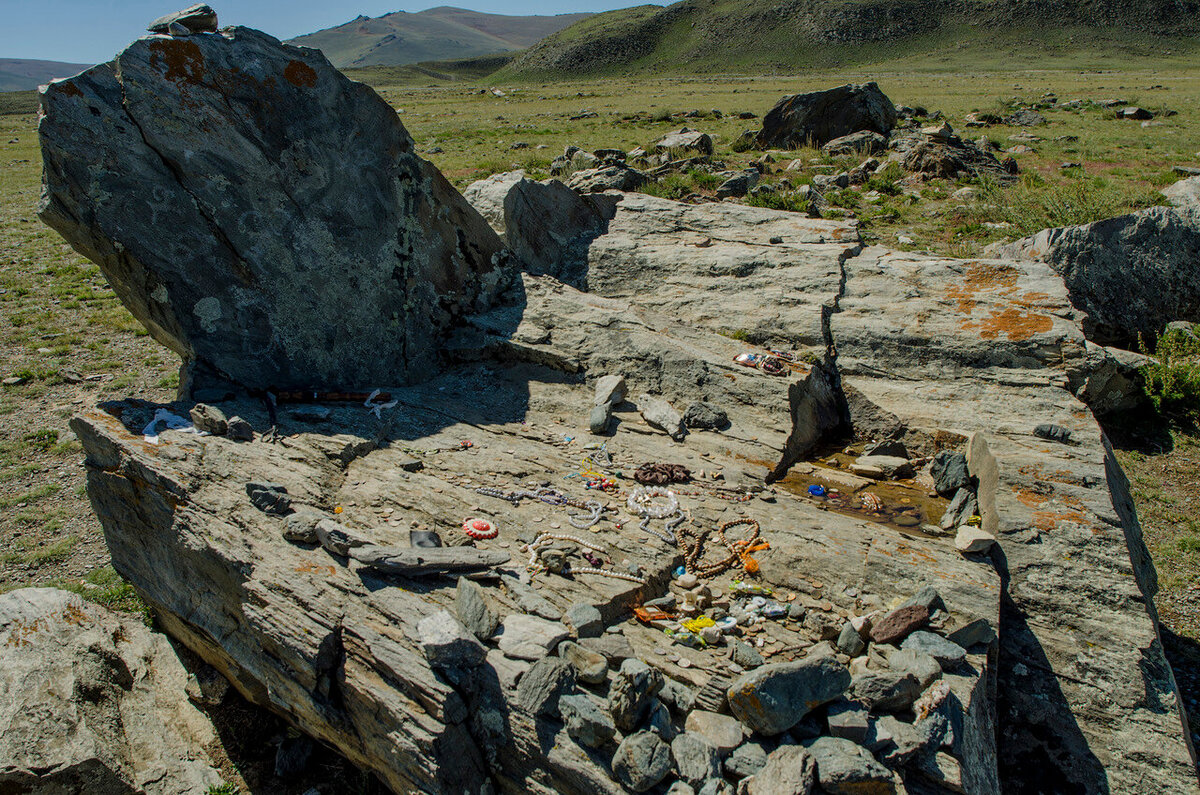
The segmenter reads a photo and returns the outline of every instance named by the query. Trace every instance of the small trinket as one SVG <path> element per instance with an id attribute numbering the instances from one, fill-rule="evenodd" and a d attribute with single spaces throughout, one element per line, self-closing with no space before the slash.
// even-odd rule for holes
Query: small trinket
<path id="1" fill-rule="evenodd" d="M 494 524 L 484 519 L 468 518 L 462 525 L 463 532 L 471 538 L 477 540 L 485 540 L 494 538 L 498 535 L 498 531 Z"/>

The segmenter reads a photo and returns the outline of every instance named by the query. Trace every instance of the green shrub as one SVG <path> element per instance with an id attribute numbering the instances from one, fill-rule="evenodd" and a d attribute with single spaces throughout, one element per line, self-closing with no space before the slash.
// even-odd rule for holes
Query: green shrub
<path id="1" fill-rule="evenodd" d="M 1164 416 L 1174 420 L 1191 424 L 1200 418 L 1200 338 L 1185 330 L 1169 329 L 1157 340 L 1152 355 L 1158 360 L 1144 366 L 1141 370 L 1144 391 L 1156 410 Z"/>
<path id="2" fill-rule="evenodd" d="M 747 205 L 771 209 L 804 213 L 808 211 L 809 205 L 809 198 L 796 193 L 775 191 L 776 192 L 764 192 L 748 196 L 745 201 Z"/>

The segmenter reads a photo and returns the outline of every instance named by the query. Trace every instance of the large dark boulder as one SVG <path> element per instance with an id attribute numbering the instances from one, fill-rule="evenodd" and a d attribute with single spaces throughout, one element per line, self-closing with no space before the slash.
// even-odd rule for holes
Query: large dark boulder
<path id="1" fill-rule="evenodd" d="M 832 140 L 866 129 L 887 136 L 897 121 L 895 106 L 873 81 L 865 84 L 850 84 L 823 91 L 787 96 L 780 100 L 764 117 L 762 128 L 753 141 L 758 148 L 796 148 L 810 143 L 818 147 Z"/>
<path id="2" fill-rule="evenodd" d="M 217 377 L 251 388 L 361 388 L 410 382 L 427 375 L 440 338 L 466 314 L 490 307 L 512 278 L 498 236 L 432 165 L 415 155 L 412 140 L 392 108 L 369 87 L 346 79 L 316 50 L 288 46 L 261 32 L 233 26 L 215 34 L 144 36 L 110 62 L 44 88 L 39 130 L 45 162 L 41 218 L 102 269 L 119 297 L 155 338 L 184 359 L 183 389 Z"/>

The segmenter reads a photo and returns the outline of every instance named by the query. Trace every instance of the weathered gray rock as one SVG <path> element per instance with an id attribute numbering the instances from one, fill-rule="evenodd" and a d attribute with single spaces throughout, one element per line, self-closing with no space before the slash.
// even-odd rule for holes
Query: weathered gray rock
<path id="1" fill-rule="evenodd" d="M 463 198 L 477 211 L 497 233 L 504 235 L 506 230 L 505 222 L 506 218 L 505 206 L 507 197 L 515 185 L 525 179 L 524 169 L 494 174 L 472 183 L 463 191 Z"/>
<path id="2" fill-rule="evenodd" d="M 711 155 L 715 152 L 712 139 L 707 133 L 691 130 L 685 127 L 677 131 L 667 133 L 654 144 L 655 152 L 680 153 L 697 153 L 701 155 Z"/>
<path id="3" fill-rule="evenodd" d="M 585 648 L 571 641 L 564 641 L 558 645 L 557 654 L 567 661 L 574 669 L 578 680 L 592 684 L 597 684 L 605 680 L 608 669 L 607 662 L 603 655 Z"/>
<path id="4" fill-rule="evenodd" d="M 710 430 L 721 430 L 729 426 L 728 416 L 724 409 L 703 401 L 691 404 L 684 413 L 683 417 L 684 425 L 688 428 Z"/>
<path id="5" fill-rule="evenodd" d="M 486 641 L 494 635 L 499 623 L 499 616 L 490 606 L 481 586 L 474 581 L 461 576 L 457 583 L 455 608 L 459 621 L 481 641 Z"/>
<path id="6" fill-rule="evenodd" d="M 623 164 L 615 164 L 596 168 L 589 168 L 574 172 L 566 183 L 569 188 L 581 194 L 598 193 L 611 190 L 622 191 L 633 191 L 650 180 L 644 173 Z"/>
<path id="7" fill-rule="evenodd" d="M 862 744 L 866 737 L 870 724 L 868 710 L 858 702 L 841 699 L 827 706 L 827 724 L 830 735 Z"/>
<path id="8" fill-rule="evenodd" d="M 986 553 L 996 544 L 996 537 L 981 527 L 969 525 L 964 525 L 959 527 L 954 539 L 955 547 L 964 554 L 981 554 Z"/>
<path id="9" fill-rule="evenodd" d="M 248 421 L 238 416 L 234 416 L 228 419 L 227 430 L 227 435 L 229 439 L 236 441 L 253 441 L 254 437 L 254 433 L 253 428 Z"/>
<path id="10" fill-rule="evenodd" d="M 895 124 L 897 117 L 894 104 L 886 97 L 874 82 L 863 84 L 850 84 L 827 90 L 783 97 L 764 117 L 762 130 L 754 137 L 754 144 L 760 148 L 797 148 L 806 144 L 820 146 L 840 137 L 865 130 L 887 135 Z"/>
<path id="11" fill-rule="evenodd" d="M 955 494 L 958 490 L 969 485 L 970 481 L 965 454 L 958 452 L 943 451 L 934 456 L 931 468 L 931 474 L 935 484 L 935 488 L 939 495 L 948 496 Z"/>
<path id="12" fill-rule="evenodd" d="M 908 648 L 906 649 L 889 649 L 886 654 L 889 667 L 894 671 L 904 673 L 910 673 L 917 678 L 919 684 L 922 689 L 926 688 L 942 676 L 942 665 L 929 654 L 919 649 Z"/>
<path id="13" fill-rule="evenodd" d="M 594 434 L 606 434 L 612 421 L 613 405 L 609 403 L 599 405 L 595 406 L 591 409 L 588 420 L 589 431 Z"/>
<path id="14" fill-rule="evenodd" d="M 191 409 L 189 415 L 193 425 L 199 430 L 216 435 L 225 435 L 228 431 L 228 421 L 221 409 L 201 403 Z"/>
<path id="15" fill-rule="evenodd" d="M 569 735 L 579 743 L 592 748 L 598 748 L 609 742 L 615 735 L 616 729 L 610 716 L 589 696 L 585 694 L 560 696 L 558 703 L 559 710 Z"/>
<path id="16" fill-rule="evenodd" d="M 897 643 L 913 631 L 922 627 L 928 623 L 930 615 L 929 608 L 922 604 L 914 604 L 901 607 L 872 622 L 870 637 L 877 643 Z"/>
<path id="17" fill-rule="evenodd" d="M 1200 208 L 1200 176 L 1190 176 L 1172 184 L 1161 191 L 1171 204 L 1180 208 Z"/>
<path id="18" fill-rule="evenodd" d="M 558 717 L 560 713 L 559 701 L 562 696 L 571 694 L 575 686 L 575 677 L 571 665 L 563 659 L 552 657 L 546 657 L 535 662 L 521 678 L 517 688 L 517 700 L 530 715 Z"/>
<path id="19" fill-rule="evenodd" d="M 524 179 L 514 183 L 503 202 L 506 239 L 515 258 L 528 273 L 549 275 L 580 289 L 587 289 L 587 254 L 590 243 L 605 230 L 615 211 L 616 200 L 613 196 L 587 195 L 588 190 L 571 190 L 580 182 L 573 177 L 571 187 L 558 180 L 535 181 Z M 613 170 L 625 179 L 607 182 L 592 172 L 578 172 L 593 192 L 607 190 L 609 185 L 629 185 L 629 191 L 640 184 L 624 166 L 612 166 Z M 600 169 L 605 175 L 609 169 Z"/>
<path id="20" fill-rule="evenodd" d="M 841 695 L 851 683 L 851 676 L 847 668 L 832 657 L 817 657 L 790 663 L 777 663 L 765 665 L 734 680 L 727 693 L 731 713 L 752 731 L 765 735 L 779 734 L 795 726 L 810 710 Z"/>
<path id="21" fill-rule="evenodd" d="M 686 731 L 673 738 L 671 742 L 671 754 L 676 774 L 684 781 L 697 790 L 702 787 L 711 779 L 721 779 L 721 761 L 717 750 L 701 735 Z"/>
<path id="22" fill-rule="evenodd" d="M 731 660 L 738 665 L 746 669 L 754 669 L 766 663 L 761 654 L 751 645 L 743 641 L 736 639 L 730 640 L 731 652 Z"/>
<path id="23" fill-rule="evenodd" d="M 935 659 L 943 668 L 948 670 L 962 663 L 966 657 L 966 650 L 957 644 L 937 634 L 926 631 L 916 631 L 909 635 L 901 644 L 901 648 L 927 654 Z"/>
<path id="24" fill-rule="evenodd" d="M 431 667 L 443 669 L 467 669 L 476 667 L 482 664 L 486 656 L 487 650 L 474 635 L 463 626 L 453 614 L 445 609 L 421 620 L 416 627 L 423 652 Z"/>
<path id="25" fill-rule="evenodd" d="M 366 547 L 366 541 L 352 533 L 350 529 L 339 523 L 327 518 L 322 518 L 316 525 L 317 538 L 322 547 L 330 553 L 337 556 L 344 557 L 350 556 L 351 550 Z M 380 548 L 371 546 L 367 554 L 369 555 Z"/>
<path id="26" fill-rule="evenodd" d="M 624 401 L 627 393 L 627 389 L 624 376 L 611 374 L 602 376 L 598 379 L 595 386 L 594 405 L 599 406 L 606 404 L 618 404 Z"/>
<path id="27" fill-rule="evenodd" d="M 817 782 L 818 776 L 817 758 L 805 748 L 793 745 L 783 745 L 767 756 L 765 765 L 747 782 L 746 791 L 747 795 L 807 795 L 812 792 Z"/>
<path id="28" fill-rule="evenodd" d="M 630 659 L 623 662 L 614 677 L 609 689 L 609 708 L 617 728 L 626 733 L 633 731 L 647 717 L 650 710 L 656 701 L 655 697 L 663 686 L 663 675 L 640 660 Z"/>
<path id="29" fill-rule="evenodd" d="M 857 657 L 865 651 L 866 645 L 859 632 L 851 623 L 847 622 L 843 626 L 837 638 L 837 645 L 840 650 L 851 657 Z"/>
<path id="30" fill-rule="evenodd" d="M 727 755 L 743 743 L 744 733 L 741 723 L 733 717 L 700 709 L 688 712 L 684 727 L 686 732 L 703 737 L 722 756 Z"/>
<path id="31" fill-rule="evenodd" d="M 803 743 L 804 748 L 816 762 L 817 781 L 823 790 L 831 795 L 860 795 L 864 793 L 894 793 L 891 772 L 879 763 L 862 747 L 847 740 L 830 737 L 822 737 Z"/>
<path id="32" fill-rule="evenodd" d="M 854 677 L 851 692 L 854 699 L 863 703 L 872 711 L 898 711 L 908 708 L 921 694 L 921 686 L 915 675 L 906 671 L 880 671 L 865 673 Z"/>
<path id="33" fill-rule="evenodd" d="M 579 602 L 570 606 L 564 614 L 562 621 L 573 634 L 578 638 L 598 637 L 604 631 L 604 622 L 598 609 L 592 604 L 585 602 Z"/>
<path id="34" fill-rule="evenodd" d="M 676 716 L 686 716 L 696 707 L 696 689 L 664 676 L 664 685 L 657 696 Z"/>
<path id="35" fill-rule="evenodd" d="M 635 652 L 627 639 L 622 635 L 604 635 L 598 638 L 582 638 L 579 644 L 588 649 L 599 653 L 606 658 L 610 667 L 619 667 L 625 660 L 635 657 Z"/>
<path id="36" fill-rule="evenodd" d="M 1177 208 L 1156 207 L 1081 226 L 1050 229 L 998 249 L 1001 256 L 1032 258 L 1046 262 L 1063 278 L 1073 305 L 1086 315 L 1082 325 L 1087 338 L 1098 343 L 1131 346 L 1141 335 L 1156 335 L 1173 320 L 1200 321 L 1200 282 L 1196 277 L 1196 251 L 1200 249 L 1200 210 L 1192 207 Z"/>
<path id="37" fill-rule="evenodd" d="M 732 198 L 739 198 L 745 196 L 759 183 L 760 173 L 755 169 L 748 169 L 738 174 L 730 177 L 720 184 L 716 190 L 717 199 Z"/>
<path id="38" fill-rule="evenodd" d="M 300 543 L 313 544 L 319 543 L 317 526 L 326 516 L 321 512 L 305 506 L 300 506 L 292 513 L 284 517 L 283 537 L 289 541 Z"/>
<path id="39" fill-rule="evenodd" d="M 821 153 L 831 156 L 838 156 L 850 154 L 876 154 L 887 150 L 888 140 L 886 136 L 870 130 L 862 130 L 832 140 L 820 147 Z"/>
<path id="40" fill-rule="evenodd" d="M 669 774 L 671 767 L 671 749 L 656 733 L 648 731 L 640 731 L 629 735 L 621 742 L 613 756 L 612 765 L 613 774 L 619 782 L 634 792 L 643 792 L 657 784 Z"/>
<path id="41" fill-rule="evenodd" d="M 206 748 L 219 740 L 208 718 L 189 702 L 186 691 L 189 676 L 169 642 L 134 618 L 119 616 L 67 592 L 48 588 L 23 588 L 0 595 L 0 646 L 3 650 L 0 679 L 0 792 L 143 793 L 150 795 L 183 795 L 207 790 L 223 781 Z"/>
<path id="42" fill-rule="evenodd" d="M 246 484 L 246 491 L 251 503 L 257 508 L 265 513 L 283 516 L 291 511 L 291 499 L 288 495 L 286 487 L 279 483 L 265 482 L 251 482 Z"/>
<path id="43" fill-rule="evenodd" d="M 726 759 L 724 763 L 724 769 L 727 775 L 738 779 L 756 775 L 766 764 L 768 755 L 761 742 L 750 741 L 738 746 Z"/>
<path id="44" fill-rule="evenodd" d="M 502 550 L 485 550 L 468 547 L 435 547 L 407 548 L 366 545 L 356 539 L 356 545 L 350 546 L 348 553 L 356 561 L 383 573 L 414 577 L 471 573 L 489 570 L 509 561 L 511 556 Z M 334 525 L 328 519 L 318 525 L 319 536 L 323 527 Z"/>
<path id="45" fill-rule="evenodd" d="M 147 30 L 154 33 L 167 33 L 173 23 L 183 26 L 190 33 L 211 32 L 217 32 L 218 20 L 216 11 L 210 6 L 206 4 L 195 4 L 182 10 L 168 14 L 158 18 L 148 25 Z"/>
<path id="46" fill-rule="evenodd" d="M 148 37 L 132 43 L 114 61 L 49 85 L 42 95 L 41 139 L 46 182 L 39 216 L 102 269 L 118 296 L 155 338 L 185 359 L 182 393 L 222 378 L 256 389 L 366 389 L 428 378 L 440 338 L 458 325 L 463 314 L 488 308 L 513 279 L 498 237 L 433 166 L 413 154 L 413 142 L 394 111 L 366 85 L 347 80 L 316 50 L 287 46 L 260 32 L 235 26 L 218 34 L 175 39 Z"/>
<path id="47" fill-rule="evenodd" d="M 665 399 L 647 394 L 641 394 L 638 398 L 638 408 L 641 415 L 648 425 L 665 433 L 675 440 L 680 442 L 686 434 L 683 426 L 683 417 Z"/>
<path id="48" fill-rule="evenodd" d="M 500 650 L 510 657 L 529 660 L 538 660 L 546 656 L 562 641 L 569 637 L 569 631 L 560 623 L 524 614 L 513 614 L 504 618 L 501 623 L 498 644 Z"/>
<path id="49" fill-rule="evenodd" d="M 864 455 L 856 459 L 851 465 L 850 469 L 854 473 L 877 479 L 895 479 L 911 477 L 914 473 L 912 466 L 906 458 L 884 455 Z"/>

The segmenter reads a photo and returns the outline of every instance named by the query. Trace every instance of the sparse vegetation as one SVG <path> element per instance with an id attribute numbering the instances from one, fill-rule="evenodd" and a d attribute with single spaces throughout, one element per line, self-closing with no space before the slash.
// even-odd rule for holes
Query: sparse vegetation
<path id="1" fill-rule="evenodd" d="M 1156 342 L 1150 352 L 1157 360 L 1141 368 L 1143 387 L 1155 409 L 1161 414 L 1176 422 L 1191 425 L 1200 419 L 1200 339 L 1189 331 L 1177 328 L 1167 330 Z"/>

